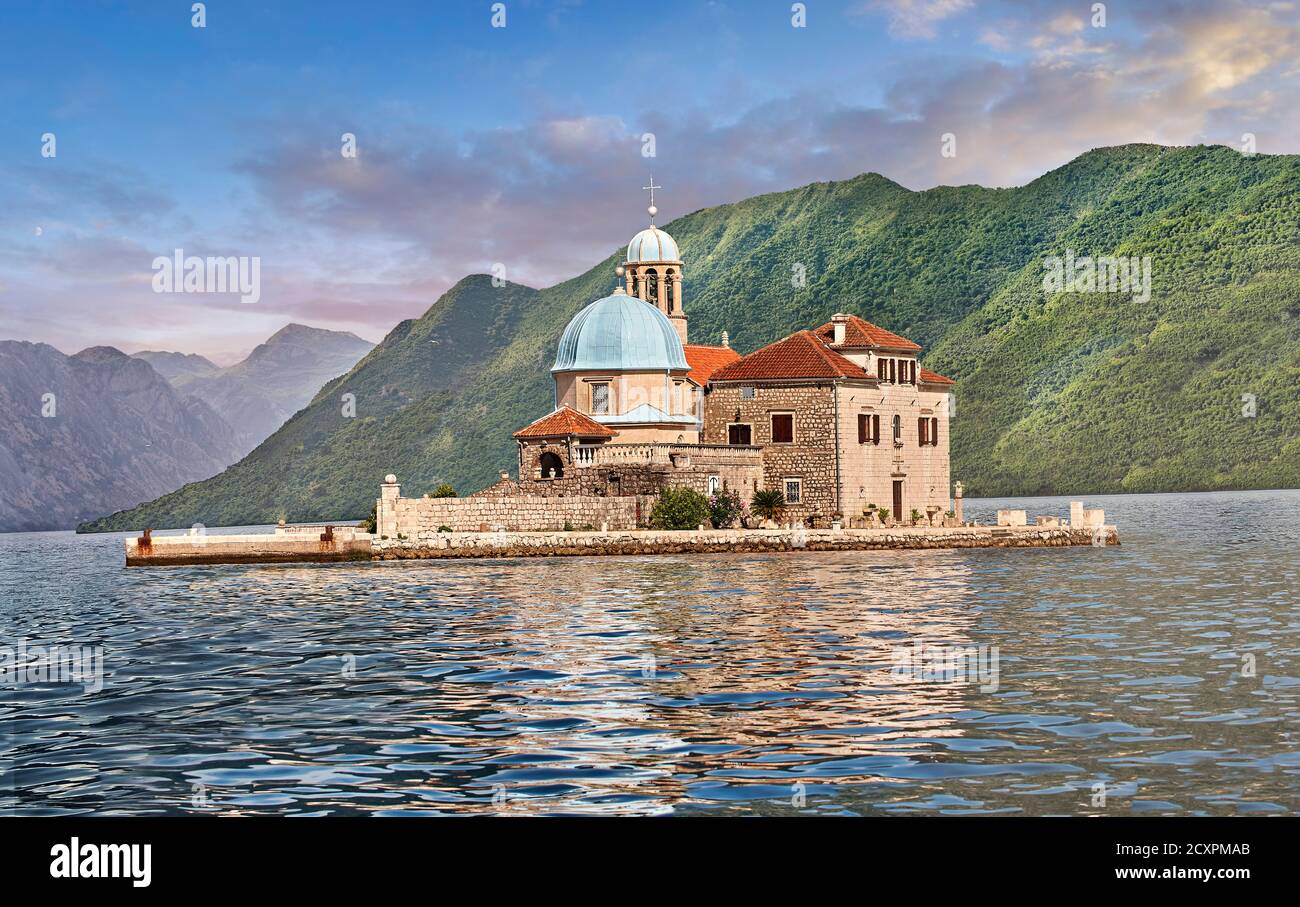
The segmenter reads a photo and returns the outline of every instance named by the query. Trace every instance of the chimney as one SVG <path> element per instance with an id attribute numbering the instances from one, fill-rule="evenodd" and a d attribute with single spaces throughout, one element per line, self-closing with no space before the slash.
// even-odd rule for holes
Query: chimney
<path id="1" fill-rule="evenodd" d="M 849 316 L 843 313 L 838 313 L 832 316 L 833 329 L 834 333 L 833 338 L 833 345 L 840 346 L 844 344 L 846 340 L 846 329 Z"/>
<path id="2" fill-rule="evenodd" d="M 721 346 L 724 348 L 729 348 L 729 339 L 728 332 L 724 330 L 721 333 Z"/>

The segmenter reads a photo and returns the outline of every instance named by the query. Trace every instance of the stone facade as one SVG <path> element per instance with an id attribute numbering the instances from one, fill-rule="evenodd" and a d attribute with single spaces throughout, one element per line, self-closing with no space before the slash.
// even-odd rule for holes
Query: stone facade
<path id="1" fill-rule="evenodd" d="M 402 498 L 397 483 L 385 483 L 376 509 L 376 535 L 381 538 L 417 540 L 435 538 L 440 532 L 560 531 L 570 528 L 633 530 L 647 519 L 655 500 L 653 495 L 598 496 L 587 495 L 549 496 L 526 493 L 481 493 L 465 498 Z"/>
<path id="2" fill-rule="evenodd" d="M 691 444 L 614 444 L 583 446 L 567 441 L 548 439 L 521 443 L 519 449 L 521 481 L 517 484 L 521 493 L 540 497 L 646 495 L 658 495 L 665 487 L 690 487 L 706 495 L 712 490 L 710 481 L 719 488 L 734 490 L 745 499 L 764 482 L 762 458 L 758 448 L 726 446 L 710 447 Z M 548 477 L 557 463 L 561 474 L 557 477 Z M 585 452 L 591 461 L 581 464 L 578 459 Z"/>
<path id="3" fill-rule="evenodd" d="M 828 526 L 836 509 L 836 424 L 834 416 L 834 387 L 832 383 L 793 382 L 784 384 L 752 386 L 753 399 L 746 399 L 739 384 L 711 385 L 706 396 L 706 416 L 702 439 L 705 444 L 727 444 L 731 425 L 749 426 L 751 443 L 762 447 L 762 487 L 783 490 L 786 479 L 799 479 L 801 486 L 800 503 L 786 505 L 785 519 L 794 522 L 810 522 L 814 525 Z M 775 414 L 792 413 L 794 430 L 792 443 L 773 443 L 771 415 Z M 747 499 L 754 489 L 741 496 Z"/>

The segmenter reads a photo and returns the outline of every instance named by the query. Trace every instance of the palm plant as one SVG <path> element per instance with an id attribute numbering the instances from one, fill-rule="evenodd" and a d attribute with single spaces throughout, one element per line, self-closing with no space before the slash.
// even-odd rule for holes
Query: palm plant
<path id="1" fill-rule="evenodd" d="M 782 492 L 778 490 L 763 489 L 755 491 L 750 503 L 751 512 L 762 519 L 779 522 L 783 514 L 786 502 Z"/>

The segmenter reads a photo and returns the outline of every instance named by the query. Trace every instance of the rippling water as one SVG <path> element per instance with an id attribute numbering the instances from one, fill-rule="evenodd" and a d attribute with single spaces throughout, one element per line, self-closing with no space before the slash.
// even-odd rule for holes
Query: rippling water
<path id="1" fill-rule="evenodd" d="M 121 535 L 80 537 L 67 533 L 0 535 L 0 627 L 7 642 L 103 645 L 104 680 L 97 694 L 66 683 L 4 685 L 1 806 L 25 814 L 277 813 L 296 814 L 692 814 L 1269 814 L 1300 809 L 1300 605 L 1300 491 L 1093 498 L 1121 528 L 1122 548 L 843 553 L 123 569 Z M 899 649 L 919 639 L 933 645 L 998 647 L 997 689 L 960 678 L 917 679 L 896 673 Z M 1020 499 L 1031 513 L 1068 513 L 1067 499 Z M 1006 501 L 968 501 L 967 515 L 986 519 Z"/>

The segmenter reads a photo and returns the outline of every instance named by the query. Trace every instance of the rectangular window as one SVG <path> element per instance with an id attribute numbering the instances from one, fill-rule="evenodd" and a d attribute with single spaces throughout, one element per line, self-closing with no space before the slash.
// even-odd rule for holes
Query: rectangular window
<path id="1" fill-rule="evenodd" d="M 712 496 L 717 494 L 721 486 L 720 476 L 712 475 L 708 477 L 707 482 L 708 495 Z"/>
<path id="2" fill-rule="evenodd" d="M 794 443 L 794 418 L 792 413 L 773 413 L 771 417 L 771 431 L 772 443 Z"/>
<path id="3" fill-rule="evenodd" d="M 871 434 L 870 430 L 871 418 L 869 414 L 862 413 L 858 415 L 858 444 L 864 444 L 869 442 Z"/>
<path id="4" fill-rule="evenodd" d="M 883 358 L 879 358 L 877 361 L 878 371 L 878 380 L 882 381 L 886 381 L 888 376 L 888 371 L 887 360 Z"/>
<path id="5" fill-rule="evenodd" d="M 918 441 L 919 445 L 924 446 L 928 444 L 928 431 L 930 420 L 924 416 L 918 419 Z"/>
<path id="6" fill-rule="evenodd" d="M 889 359 L 890 367 L 890 374 L 889 381 L 892 383 L 897 383 L 897 360 L 893 359 Z"/>
<path id="7" fill-rule="evenodd" d="M 742 385 L 739 392 L 741 400 L 751 400 L 755 399 L 755 387 L 750 385 Z"/>
<path id="8" fill-rule="evenodd" d="M 733 445 L 750 445 L 752 442 L 752 430 L 750 425 L 746 424 L 730 424 L 728 427 L 728 444 Z"/>
<path id="9" fill-rule="evenodd" d="M 802 502 L 801 489 L 801 479 L 797 478 L 785 478 L 783 481 L 785 501 L 789 504 L 799 504 Z"/>
<path id="10" fill-rule="evenodd" d="M 610 396 L 609 395 L 610 387 L 608 383 L 597 383 L 591 385 L 591 413 L 601 415 L 607 415 L 609 412 Z"/>

